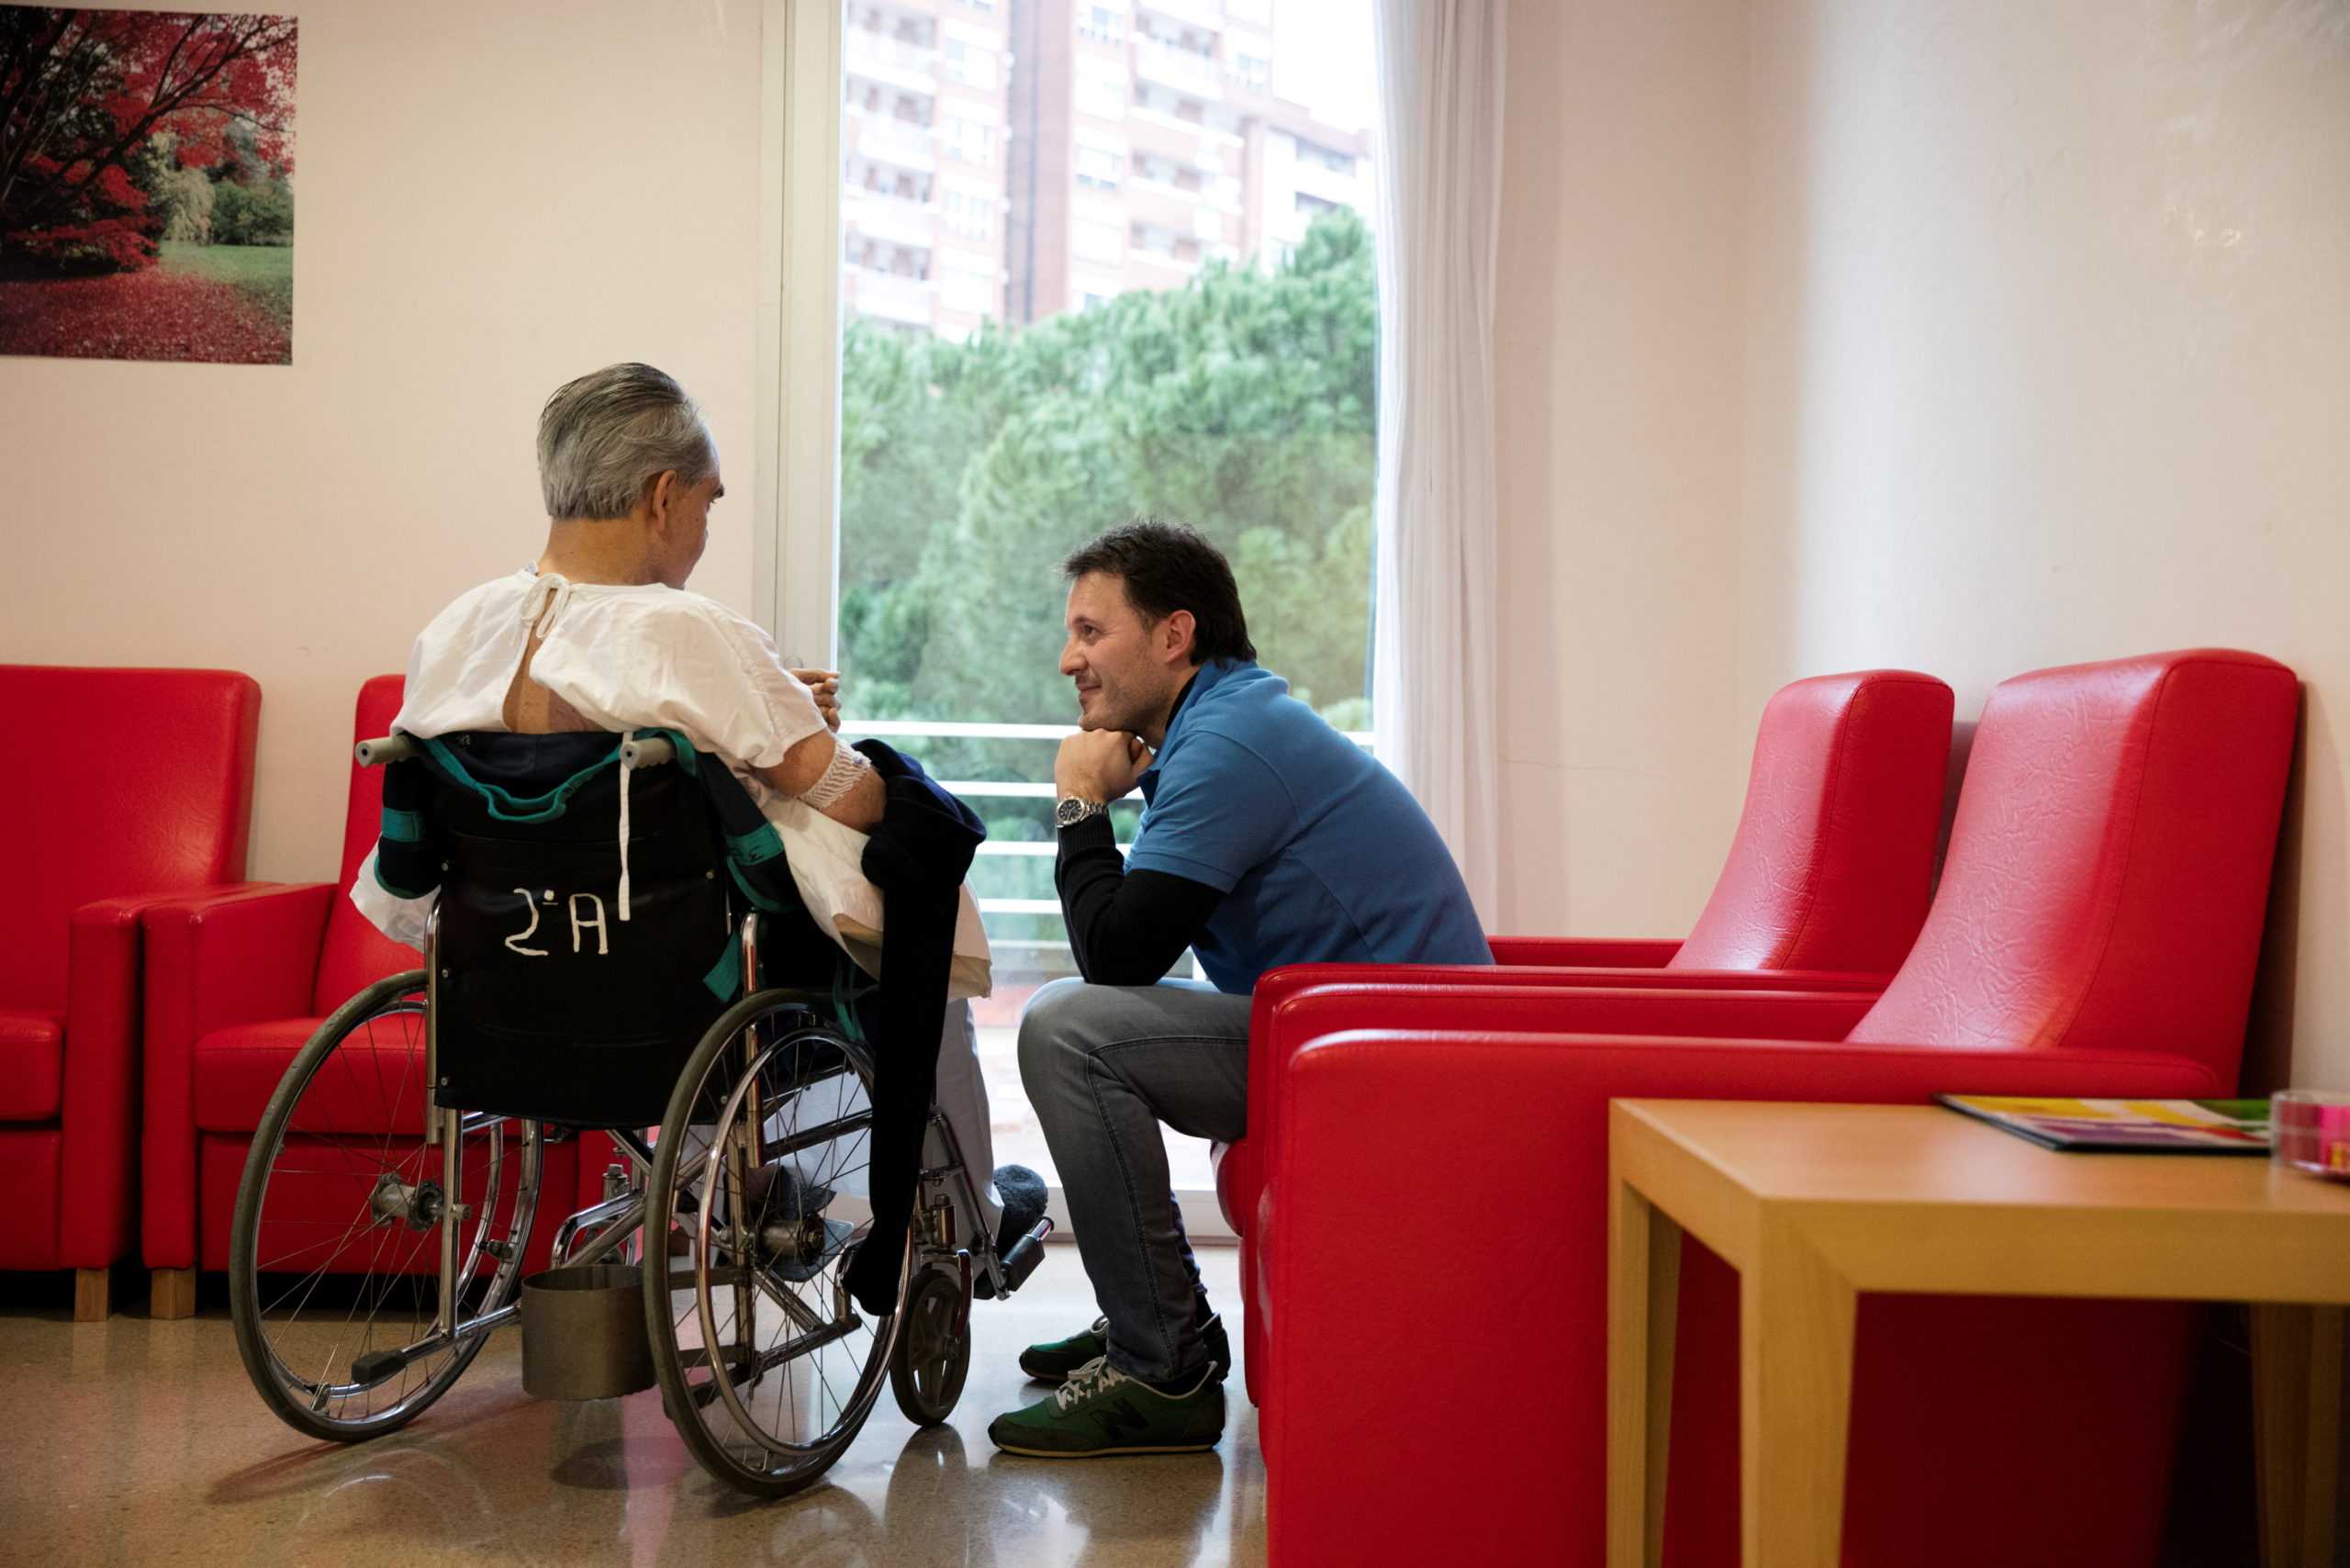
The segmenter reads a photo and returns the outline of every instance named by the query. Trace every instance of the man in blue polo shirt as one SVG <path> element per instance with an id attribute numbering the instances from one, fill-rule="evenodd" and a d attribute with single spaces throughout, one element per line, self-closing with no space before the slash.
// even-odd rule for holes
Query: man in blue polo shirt
<path id="1" fill-rule="evenodd" d="M 1058 887 L 1081 978 L 1040 990 L 1021 1022 L 1022 1079 L 1047 1136 L 1102 1317 L 1087 1331 L 1024 1351 L 1022 1369 L 1060 1387 L 1046 1400 L 997 1418 L 989 1435 L 1003 1450 L 1047 1458 L 1210 1449 L 1221 1436 L 1229 1347 L 1199 1279 L 1169 1186 L 1159 1123 L 1189 1136 L 1228 1141 L 1245 1135 L 1249 992 L 1264 970 L 1302 962 L 1486 963 L 1492 959 L 1461 879 L 1435 829 L 1400 782 L 1259 668 L 1226 560 L 1192 529 L 1144 521 L 1108 532 L 1069 557 L 1068 640 L 1059 667 L 1075 684 L 1084 732 L 1065 741 L 1057 760 Z M 1119 855 L 1107 807 L 1139 785 L 1147 804 L 1130 856 Z M 1187 947 L 1197 954 L 1212 985 L 1163 978 Z"/>

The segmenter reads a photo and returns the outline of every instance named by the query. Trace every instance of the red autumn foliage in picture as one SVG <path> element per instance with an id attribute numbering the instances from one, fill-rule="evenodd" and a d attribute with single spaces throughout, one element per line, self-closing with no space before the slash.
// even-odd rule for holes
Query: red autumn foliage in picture
<path id="1" fill-rule="evenodd" d="M 292 319 L 293 120 L 297 23 L 291 17 L 109 10 L 0 5 L 0 354 L 290 364 Z"/>

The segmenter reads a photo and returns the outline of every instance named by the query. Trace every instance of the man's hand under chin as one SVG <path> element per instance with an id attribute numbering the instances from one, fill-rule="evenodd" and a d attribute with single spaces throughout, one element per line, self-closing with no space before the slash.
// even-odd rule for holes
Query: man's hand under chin
<path id="1" fill-rule="evenodd" d="M 1114 801 L 1130 792 L 1151 760 L 1151 754 L 1137 736 L 1123 731 L 1086 731 L 1063 739 L 1054 767 L 1057 796 L 1104 802 Z"/>

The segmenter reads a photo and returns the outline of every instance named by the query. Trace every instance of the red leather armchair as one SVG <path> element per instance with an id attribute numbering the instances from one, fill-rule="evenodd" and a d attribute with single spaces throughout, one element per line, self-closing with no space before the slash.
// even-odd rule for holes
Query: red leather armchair
<path id="1" fill-rule="evenodd" d="M 2256 655 L 2203 650 L 2040 672 L 2003 684 L 1986 706 L 1933 912 L 1892 985 L 1855 1021 L 1852 997 L 1304 987 L 1273 1004 L 1258 1038 L 1277 1091 L 1250 1111 L 1271 1167 L 1256 1218 L 1265 1267 L 1252 1307 L 1268 1340 L 1261 1384 L 1272 1560 L 1281 1568 L 1444 1562 L 1599 1562 L 1604 1547 L 1606 1104 L 1616 1096 L 1915 1103 L 1937 1092 L 2151 1096 L 2225 1093 L 2235 1080 L 2295 721 L 2297 685 L 2287 668 Z M 2154 1561 L 2185 1344 L 2186 1309 L 2168 1305 L 1870 1295 L 1862 1306 L 1843 1562 L 1875 1568 L 2014 1562 L 2134 1565 Z M 1684 1265 L 1668 1503 L 1667 1561 L 1683 1568 L 1734 1562 L 1738 1535 L 1734 1276 L 1693 1242 Z M 1393 1279 L 1397 1258 L 1416 1259 L 1428 1289 Z"/>
<path id="2" fill-rule="evenodd" d="M 1874 670 L 1799 679 L 1776 692 L 1761 718 L 1741 817 L 1728 860 L 1703 913 L 1684 942 L 1495 936 L 1496 966 L 1305 966 L 1268 976 L 1257 987 L 1252 1040 L 1262 1040 L 1268 1012 L 1292 990 L 1338 978 L 1396 984 L 1831 990 L 1874 997 L 1907 954 L 1928 909 L 1950 750 L 1953 695 L 1943 681 L 1913 671 Z M 1242 1240 L 1242 1294 L 1253 1301 L 1259 1250 L 1250 1238 L 1261 1180 L 1256 1151 L 1264 1146 L 1252 1114 L 1250 1137 L 1215 1150 L 1219 1206 Z M 1263 1346 L 1252 1312 L 1247 1327 L 1250 1393 L 1256 1394 Z M 1274 1092 L 1259 1049 L 1252 1052 L 1251 1105 Z"/>
<path id="3" fill-rule="evenodd" d="M 12 825 L 0 913 L 0 1187 L 9 1197 L 0 1219 L 0 1270 L 77 1270 L 76 1319 L 103 1319 L 108 1309 L 108 1266 L 130 1251 L 134 1230 L 139 1121 L 140 915 L 151 901 L 242 877 L 246 856 L 261 690 L 248 676 L 224 671 L 75 668 L 0 666 L 0 728 L 25 740 L 71 732 L 106 738 L 106 746 L 27 751 L 0 774 L 0 818 Z"/>
<path id="4" fill-rule="evenodd" d="M 1874 991 L 1900 965 L 1928 910 L 1950 751 L 1953 699 L 1948 685 L 1930 676 L 1903 670 L 1874 670 L 1799 679 L 1775 693 L 1760 719 L 1746 799 L 1729 856 L 1698 922 L 1683 942 L 1499 936 L 1490 942 L 1499 966 L 1595 968 L 1631 973 L 1558 977 L 1564 982 L 1724 986 L 1807 984 Z"/>
<path id="5" fill-rule="evenodd" d="M 143 1254 L 153 1275 L 154 1315 L 167 1318 L 193 1314 L 197 1270 L 224 1270 L 234 1203 L 251 1137 L 268 1098 L 252 1086 L 274 1082 L 327 1014 L 369 983 L 421 965 L 417 952 L 381 935 L 347 896 L 380 830 L 381 773 L 352 766 L 345 839 L 336 883 L 256 885 L 161 903 L 147 912 L 148 977 L 143 1176 Z M 353 740 L 385 734 L 401 703 L 403 678 L 386 675 L 366 682 L 356 702 Z M 550 1147 L 542 1190 L 567 1194 L 576 1188 L 579 1142 Z"/>

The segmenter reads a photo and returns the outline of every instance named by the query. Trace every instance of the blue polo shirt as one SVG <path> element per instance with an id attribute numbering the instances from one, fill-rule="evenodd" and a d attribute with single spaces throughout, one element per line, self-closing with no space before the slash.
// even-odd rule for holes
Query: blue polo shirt
<path id="1" fill-rule="evenodd" d="M 1225 893 L 1193 947 L 1209 979 L 1222 992 L 1246 994 L 1267 969 L 1304 962 L 1488 964 L 1493 961 L 1463 881 L 1434 826 L 1398 779 L 1302 702 L 1287 695 L 1287 682 L 1247 660 L 1203 664 L 1177 707 L 1157 756 L 1138 782 L 1147 804 L 1126 868 L 1175 874 Z"/>

